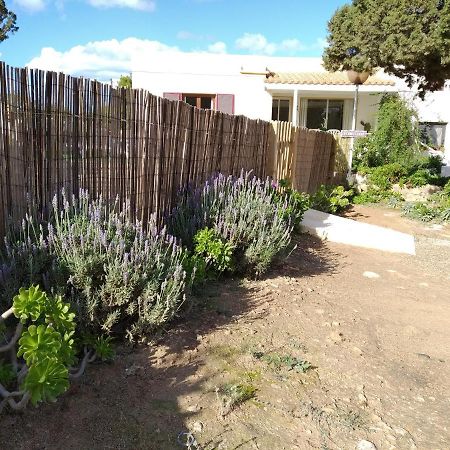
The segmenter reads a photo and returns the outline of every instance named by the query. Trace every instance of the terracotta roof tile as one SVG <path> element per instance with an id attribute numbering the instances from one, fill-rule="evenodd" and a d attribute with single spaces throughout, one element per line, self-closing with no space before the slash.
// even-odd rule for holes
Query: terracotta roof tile
<path id="1" fill-rule="evenodd" d="M 295 84 L 318 85 L 352 85 L 345 72 L 302 72 L 290 73 L 285 72 L 281 73 L 276 73 L 272 76 L 268 77 L 265 82 L 271 84 Z M 394 81 L 390 79 L 377 76 L 370 76 L 364 85 L 391 86 L 395 85 Z"/>

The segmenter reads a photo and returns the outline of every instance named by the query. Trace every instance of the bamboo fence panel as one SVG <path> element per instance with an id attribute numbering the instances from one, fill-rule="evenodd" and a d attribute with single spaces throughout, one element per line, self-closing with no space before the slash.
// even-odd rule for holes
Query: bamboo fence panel
<path id="1" fill-rule="evenodd" d="M 87 190 L 93 198 L 100 195 L 107 201 L 129 202 L 132 217 L 147 223 L 153 213 L 160 223 L 173 206 L 181 188 L 198 186 L 215 173 L 239 175 L 243 169 L 257 176 L 289 179 L 297 190 L 312 192 L 320 185 L 329 182 L 340 163 L 335 156 L 341 150 L 332 134 L 295 127 L 285 122 L 266 122 L 209 110 L 200 110 L 185 103 L 156 97 L 144 90 L 116 89 L 96 81 L 32 69 L 17 69 L 0 62 L 0 235 L 4 235 L 10 223 L 19 223 L 27 212 L 43 220 L 47 219 L 52 198 L 64 189 L 67 196 L 78 195 L 80 189 Z"/>
<path id="2" fill-rule="evenodd" d="M 332 181 L 335 168 L 336 142 L 334 135 L 330 133 L 317 130 L 309 130 L 305 128 L 296 127 L 286 122 L 272 122 L 273 133 L 269 140 L 272 151 L 269 155 L 268 164 L 268 173 L 276 179 L 284 179 L 289 180 L 293 187 L 300 191 L 311 193 L 315 192 L 321 184 L 328 184 Z"/>
<path id="3" fill-rule="evenodd" d="M 132 216 L 146 223 L 154 212 L 160 222 L 173 206 L 180 189 L 188 185 L 197 186 L 217 172 L 239 175 L 243 169 L 261 177 L 267 176 L 267 162 L 271 148 L 269 140 L 272 129 L 270 123 L 241 116 L 232 116 L 214 111 L 196 109 L 182 102 L 176 102 L 154 96 L 145 90 L 116 89 L 96 81 L 32 69 L 18 69 L 0 62 L 0 235 L 4 235 L 10 223 L 20 223 L 27 212 L 46 220 L 53 197 L 64 189 L 68 196 L 77 195 L 80 189 L 86 189 L 92 197 L 101 196 L 108 201 L 129 202 Z"/>

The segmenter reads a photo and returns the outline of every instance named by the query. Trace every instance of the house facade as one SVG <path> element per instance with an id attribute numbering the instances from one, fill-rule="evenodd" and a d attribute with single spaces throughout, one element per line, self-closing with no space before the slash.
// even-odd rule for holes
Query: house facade
<path id="1" fill-rule="evenodd" d="M 446 149 L 446 153 L 450 158 L 450 130 L 446 130 L 450 121 L 450 89 L 431 94 L 424 101 L 416 100 L 414 91 L 409 89 L 403 81 L 379 72 L 357 88 L 349 80 L 346 73 L 332 73 L 325 71 L 320 58 L 304 58 L 198 53 L 186 53 L 170 51 L 152 54 L 149 60 L 135 61 L 132 76 L 133 87 L 145 89 L 156 95 L 175 100 L 181 100 L 198 107 L 218 110 L 230 114 L 244 115 L 253 119 L 291 121 L 294 125 L 332 130 L 370 130 L 376 126 L 376 115 L 381 96 L 388 92 L 399 92 L 414 103 L 419 112 L 419 118 L 430 135 L 430 140 Z"/>

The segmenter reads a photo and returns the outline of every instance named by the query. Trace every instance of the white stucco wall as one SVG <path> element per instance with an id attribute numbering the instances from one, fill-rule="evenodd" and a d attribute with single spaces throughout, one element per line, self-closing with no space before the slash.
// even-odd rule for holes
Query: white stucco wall
<path id="1" fill-rule="evenodd" d="M 253 72 L 265 72 L 267 68 L 274 71 L 315 71 L 324 70 L 321 66 L 321 60 L 317 58 L 278 58 L 261 56 L 237 55 L 223 55 L 200 53 L 162 52 L 151 55 L 151 60 L 133 61 L 134 70 L 132 72 L 133 87 L 146 89 L 156 95 L 162 96 L 164 92 L 215 94 L 235 94 L 235 114 L 242 114 L 254 119 L 271 120 L 271 95 L 265 90 L 264 75 L 242 75 L 240 71 Z"/>

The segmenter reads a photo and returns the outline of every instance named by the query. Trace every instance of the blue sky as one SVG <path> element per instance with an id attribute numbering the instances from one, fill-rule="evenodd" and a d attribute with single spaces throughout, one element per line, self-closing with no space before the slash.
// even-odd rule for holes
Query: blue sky
<path id="1" fill-rule="evenodd" d="M 327 21 L 336 9 L 347 1 L 331 0 L 320 1 L 286 0 L 278 4 L 271 0 L 31 0 L 6 0 L 7 7 L 15 12 L 18 18 L 19 31 L 0 44 L 0 58 L 13 66 L 23 66 L 30 63 L 37 67 L 77 74 L 100 72 L 113 75 L 117 71 L 126 71 L 131 57 L 137 54 L 148 54 L 152 51 L 176 48 L 183 51 L 209 51 L 219 53 L 265 54 L 276 56 L 320 56 L 324 45 Z"/>

